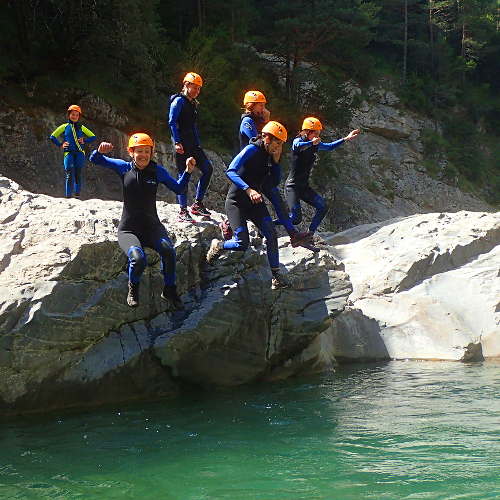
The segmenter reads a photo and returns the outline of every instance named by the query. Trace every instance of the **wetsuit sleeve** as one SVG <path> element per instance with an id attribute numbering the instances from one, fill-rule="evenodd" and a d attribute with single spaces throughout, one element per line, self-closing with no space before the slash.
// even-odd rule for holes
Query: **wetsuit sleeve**
<path id="1" fill-rule="evenodd" d="M 64 131 L 67 124 L 66 123 L 61 125 L 54 130 L 50 136 L 50 140 L 57 146 L 59 147 L 63 144 L 58 139 L 58 138 Z"/>
<path id="2" fill-rule="evenodd" d="M 110 169 L 122 176 L 130 169 L 130 163 L 120 159 L 111 158 L 104 155 L 100 153 L 96 150 L 94 150 L 89 157 L 89 161 L 93 163 Z"/>
<path id="3" fill-rule="evenodd" d="M 294 139 L 292 146 L 292 151 L 302 151 L 306 149 L 307 149 L 313 145 L 312 141 L 305 141 L 303 140 L 299 137 L 298 137 Z"/>
<path id="4" fill-rule="evenodd" d="M 239 172 L 246 162 L 250 158 L 257 152 L 258 148 L 252 144 L 247 146 L 233 159 L 228 168 L 226 172 L 226 176 L 240 189 L 245 190 L 249 188 L 249 185 L 240 177 Z"/>
<path id="5" fill-rule="evenodd" d="M 88 143 L 92 142 L 97 139 L 96 138 L 95 134 L 92 132 L 86 127 L 82 125 L 81 129 L 84 134 L 85 134 L 84 143 Z"/>
<path id="6" fill-rule="evenodd" d="M 250 139 L 258 136 L 258 132 L 254 121 L 249 117 L 246 117 L 242 119 L 240 126 L 240 134 L 244 135 Z"/>
<path id="7" fill-rule="evenodd" d="M 318 146 L 318 150 L 323 150 L 330 151 L 336 148 L 345 142 L 343 138 L 333 142 L 327 143 L 320 142 Z"/>
<path id="8" fill-rule="evenodd" d="M 270 176 L 273 184 L 275 187 L 279 185 L 281 180 L 281 168 L 279 164 L 275 163 L 274 162 L 271 166 Z"/>
<path id="9" fill-rule="evenodd" d="M 172 101 L 169 112 L 169 117 L 168 122 L 171 132 L 172 137 L 175 143 L 180 143 L 181 139 L 177 124 L 180 113 L 182 109 L 183 103 L 183 99 L 178 96 Z"/>
<path id="10" fill-rule="evenodd" d="M 163 166 L 157 164 L 156 168 L 157 176 L 157 181 L 162 183 L 177 194 L 182 194 L 184 191 L 189 181 L 191 173 L 184 171 L 178 180 L 174 179 L 167 171 Z"/>

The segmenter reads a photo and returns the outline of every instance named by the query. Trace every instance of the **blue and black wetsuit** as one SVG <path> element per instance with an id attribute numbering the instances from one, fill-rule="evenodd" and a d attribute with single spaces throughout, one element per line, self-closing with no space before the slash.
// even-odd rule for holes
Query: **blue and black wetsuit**
<path id="1" fill-rule="evenodd" d="M 198 113 L 197 108 L 198 102 L 189 98 L 181 93 L 171 95 L 168 122 L 171 132 L 173 142 L 182 144 L 184 150 L 183 154 L 175 153 L 176 164 L 180 177 L 185 170 L 186 158 L 193 156 L 196 160 L 196 167 L 200 169 L 202 174 L 197 185 L 195 199 L 198 201 L 202 201 L 208 188 L 212 174 L 213 168 L 205 153 L 201 147 L 197 126 L 197 117 Z M 177 196 L 179 205 L 183 208 L 187 208 L 187 185 L 183 192 Z"/>
<path id="2" fill-rule="evenodd" d="M 65 196 L 70 197 L 73 192 L 79 196 L 81 189 L 81 170 L 84 165 L 85 159 L 85 154 L 82 145 L 78 140 L 83 137 L 85 143 L 89 143 L 95 140 L 96 136 L 89 129 L 78 122 L 69 121 L 61 125 L 54 130 L 50 136 L 50 140 L 59 148 L 64 142 L 68 142 L 69 146 L 65 147 L 64 152 L 65 188 Z M 63 140 L 58 140 L 62 134 Z"/>
<path id="3" fill-rule="evenodd" d="M 273 179 L 270 177 L 264 181 L 262 188 L 262 194 L 270 201 L 274 208 L 280 224 L 284 226 L 290 236 L 297 232 L 292 223 L 289 217 L 286 205 L 282 197 L 278 186 L 273 184 Z M 241 115 L 241 119 L 239 132 L 240 150 L 247 146 L 250 140 L 254 137 L 259 137 L 262 130 L 266 122 L 261 118 L 251 113 L 245 113 Z"/>
<path id="4" fill-rule="evenodd" d="M 191 174 L 184 172 L 177 181 L 170 176 L 164 167 L 151 161 L 145 169 L 139 169 L 131 162 L 107 157 L 97 151 L 93 151 L 89 158 L 91 162 L 113 170 L 119 175 L 122 181 L 124 204 L 121 218 L 118 228 L 118 241 L 121 248 L 128 258 L 128 268 L 129 282 L 138 283 L 147 263 L 144 247 L 152 248 L 160 254 L 161 260 L 161 269 L 165 284 L 171 286 L 175 284 L 175 250 L 165 228 L 159 219 L 156 208 L 156 196 L 158 183 L 162 183 L 177 194 L 183 191 L 189 180 Z"/>
<path id="5" fill-rule="evenodd" d="M 278 242 L 274 224 L 264 202 L 253 204 L 245 190 L 251 188 L 262 193 L 262 187 L 265 180 L 270 177 L 275 185 L 279 185 L 280 177 L 280 166 L 274 163 L 264 147 L 262 139 L 254 137 L 247 146 L 233 159 L 226 172 L 227 177 L 232 181 L 226 198 L 225 209 L 228 219 L 234 233 L 233 238 L 224 242 L 223 249 L 245 251 L 249 245 L 249 237 L 247 224 L 249 220 L 253 222 L 266 239 L 267 255 L 271 269 L 279 269 Z"/>
<path id="6" fill-rule="evenodd" d="M 309 232 L 315 232 L 328 211 L 326 200 L 310 187 L 309 180 L 311 171 L 318 157 L 317 152 L 322 150 L 331 151 L 341 145 L 345 141 L 342 139 L 329 143 L 321 142 L 315 146 L 311 141 L 305 140 L 300 136 L 294 139 L 292 146 L 292 165 L 285 186 L 287 201 L 290 214 L 290 219 L 293 224 L 298 224 L 302 221 L 301 200 L 313 206 L 316 210 L 309 227 Z"/>

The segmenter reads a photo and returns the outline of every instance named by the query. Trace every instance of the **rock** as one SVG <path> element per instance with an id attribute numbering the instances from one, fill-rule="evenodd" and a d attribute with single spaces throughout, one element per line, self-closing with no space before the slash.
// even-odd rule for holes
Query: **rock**
<path id="1" fill-rule="evenodd" d="M 176 222 L 177 206 L 158 201 L 158 211 L 176 246 L 178 286 L 187 310 L 174 313 L 160 297 L 162 282 L 156 253 L 148 251 L 149 266 L 141 280 L 140 307 L 131 310 L 125 303 L 127 289 L 126 260 L 116 242 L 116 231 L 122 204 L 116 201 L 63 199 L 30 193 L 11 180 L 0 176 L 0 218 L 2 222 L 0 249 L 0 413 L 6 414 L 156 397 L 175 394 L 183 381 L 205 386 L 230 386 L 257 380 L 282 378 L 303 371 L 313 371 L 331 367 L 334 360 L 321 351 L 322 341 L 318 339 L 344 307 L 352 288 L 348 278 L 327 250 L 315 255 L 303 249 L 292 249 L 284 238 L 280 240 L 283 269 L 295 283 L 293 290 L 270 290 L 271 277 L 263 245 L 249 250 L 245 254 L 227 253 L 212 267 L 205 265 L 206 250 L 211 239 L 220 233 L 215 223 L 181 224 Z M 214 214 L 215 222 L 222 220 L 220 214 Z"/>
<path id="2" fill-rule="evenodd" d="M 327 242 L 333 246 L 332 254 L 343 263 L 353 285 L 353 292 L 349 298 L 349 304 L 332 325 L 326 334 L 332 337 L 332 354 L 338 361 L 347 360 L 403 359 L 409 358 L 432 359 L 467 360 L 474 356 L 479 342 L 485 357 L 500 357 L 500 274 L 500 213 L 468 212 L 455 213 L 435 213 L 394 219 L 380 223 L 360 226 L 338 234 L 323 235 Z"/>

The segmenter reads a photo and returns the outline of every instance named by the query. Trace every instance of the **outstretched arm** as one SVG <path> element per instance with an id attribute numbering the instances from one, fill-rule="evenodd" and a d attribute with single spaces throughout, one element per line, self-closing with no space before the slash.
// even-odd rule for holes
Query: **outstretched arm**
<path id="1" fill-rule="evenodd" d="M 105 142 L 101 142 L 97 150 L 94 150 L 89 157 L 89 161 L 93 163 L 110 169 L 122 176 L 131 168 L 130 163 L 120 159 L 111 158 L 104 155 L 104 153 L 109 153 L 113 148 L 113 144 Z"/>

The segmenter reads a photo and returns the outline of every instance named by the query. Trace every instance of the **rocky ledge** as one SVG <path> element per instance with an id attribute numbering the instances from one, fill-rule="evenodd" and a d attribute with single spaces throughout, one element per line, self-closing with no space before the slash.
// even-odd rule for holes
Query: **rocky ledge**
<path id="1" fill-rule="evenodd" d="M 148 253 L 150 263 L 141 282 L 140 307 L 131 310 L 125 303 L 127 285 L 126 260 L 116 243 L 116 229 L 121 213 L 121 203 L 115 201 L 64 199 L 26 192 L 10 179 L 0 177 L 0 395 L 0 413 L 13 413 L 162 396 L 177 392 L 183 383 L 211 386 L 231 386 L 258 380 L 281 378 L 301 371 L 322 370 L 332 365 L 333 359 L 326 357 L 319 336 L 343 309 L 352 290 L 347 276 L 326 250 L 315 255 L 304 249 L 292 249 L 284 237 L 280 241 L 283 266 L 295 285 L 291 290 L 271 290 L 271 278 L 265 251 L 259 238 L 253 238 L 254 247 L 243 254 L 224 254 L 213 268 L 205 263 L 206 250 L 212 238 L 219 235 L 217 220 L 188 225 L 176 222 L 177 207 L 158 201 L 158 212 L 176 246 L 178 287 L 186 306 L 185 312 L 172 312 L 160 297 L 162 282 L 156 253 Z"/>
<path id="2" fill-rule="evenodd" d="M 245 254 L 227 253 L 212 268 L 204 262 L 209 241 L 218 235 L 218 213 L 213 220 L 187 225 L 176 222 L 176 206 L 158 201 L 158 211 L 176 245 L 178 287 L 187 308 L 174 313 L 160 297 L 162 282 L 156 253 L 148 253 L 150 263 L 141 282 L 141 305 L 133 310 L 126 305 L 126 261 L 115 240 L 122 204 L 115 201 L 63 199 L 23 191 L 15 182 L 0 176 L 0 413 L 8 414 L 165 396 L 179 392 L 186 384 L 205 387 L 232 386 L 260 380 L 272 380 L 296 374 L 329 369 L 338 361 L 407 358 L 468 360 L 500 355 L 499 312 L 500 214 L 468 212 L 418 215 L 359 227 L 334 235 L 323 234 L 326 243 L 318 254 L 289 246 L 287 237 L 279 240 L 283 269 L 294 284 L 290 290 L 272 290 L 264 245 L 255 234 L 252 247 Z"/>

